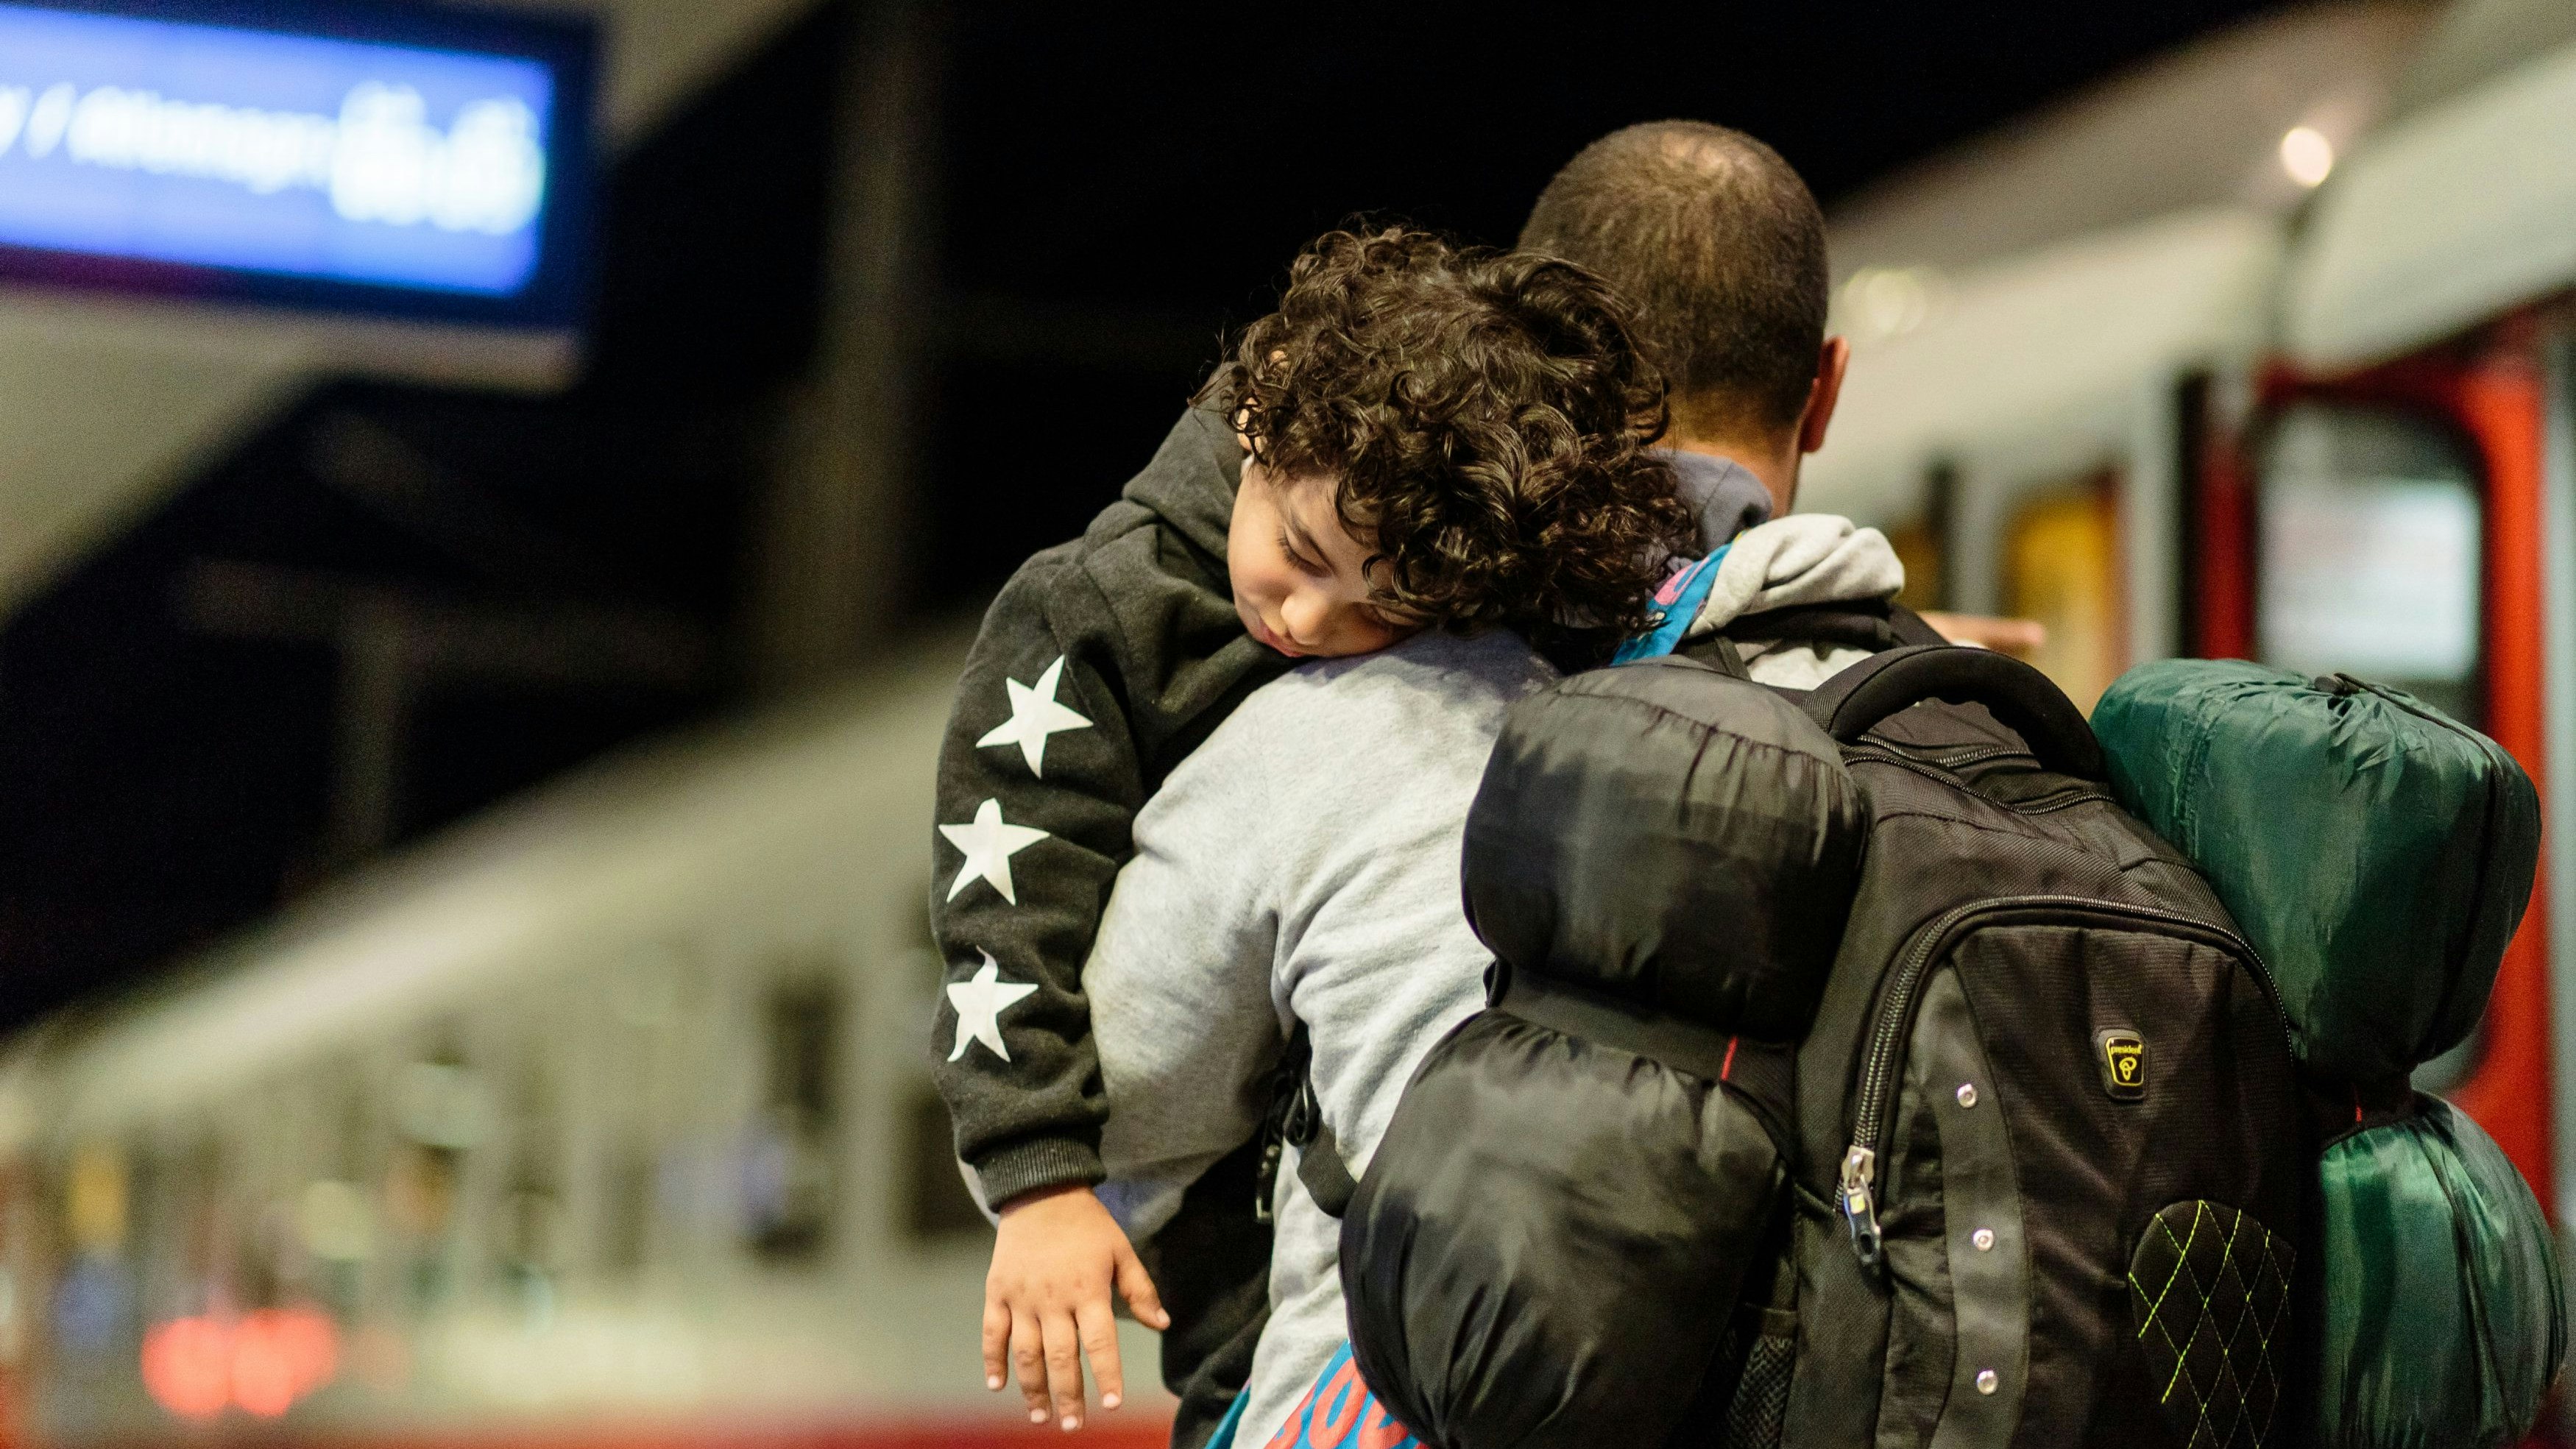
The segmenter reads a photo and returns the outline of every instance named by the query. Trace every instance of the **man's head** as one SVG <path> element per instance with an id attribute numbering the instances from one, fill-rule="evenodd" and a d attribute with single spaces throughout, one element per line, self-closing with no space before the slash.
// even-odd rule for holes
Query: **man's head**
<path id="1" fill-rule="evenodd" d="M 1669 380 L 1677 445 L 1735 454 L 1765 477 L 1784 512 L 1800 455 L 1822 445 L 1848 350 L 1825 337 L 1829 279 L 1822 214 L 1802 179 L 1771 148 L 1740 132 L 1701 122 L 1665 121 L 1631 126 L 1593 142 L 1564 167 L 1541 194 L 1519 239 L 1521 248 L 1571 260 L 1606 280 L 1634 306 L 1636 338 Z M 1786 477 L 1775 477 L 1746 452 L 1785 466 Z"/>
<path id="2" fill-rule="evenodd" d="M 1662 380 L 1632 342 L 1625 305 L 1593 276 L 1558 259 L 1456 246 L 1424 232 L 1327 233 L 1298 256 L 1278 310 L 1248 327 L 1208 391 L 1229 401 L 1248 452 L 1229 537 L 1229 567 L 1238 610 L 1253 636 L 1292 655 L 1348 655 L 1383 647 L 1424 626 L 1463 632 L 1505 624 L 1547 647 L 1579 649 L 1633 631 L 1669 558 L 1695 541 L 1695 523 L 1651 446 L 1666 425 Z"/>

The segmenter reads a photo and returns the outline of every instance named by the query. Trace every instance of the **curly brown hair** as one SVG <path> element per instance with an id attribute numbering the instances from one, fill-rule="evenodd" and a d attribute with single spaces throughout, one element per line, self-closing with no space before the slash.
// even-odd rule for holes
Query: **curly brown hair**
<path id="1" fill-rule="evenodd" d="M 1462 634 L 1506 624 L 1561 657 L 1591 659 L 1643 624 L 1650 594 L 1674 556 L 1696 543 L 1696 527 L 1670 468 L 1650 450 L 1668 423 L 1664 381 L 1634 341 L 1628 309 L 1604 283 L 1575 264 L 1535 254 L 1457 245 L 1429 232 L 1400 228 L 1330 231 L 1295 259 L 1277 311 L 1249 325 L 1202 397 L 1223 402 L 1265 466 L 1287 478 L 1334 477 L 1339 518 L 1371 546 L 1372 591 L 1381 608 Z"/>

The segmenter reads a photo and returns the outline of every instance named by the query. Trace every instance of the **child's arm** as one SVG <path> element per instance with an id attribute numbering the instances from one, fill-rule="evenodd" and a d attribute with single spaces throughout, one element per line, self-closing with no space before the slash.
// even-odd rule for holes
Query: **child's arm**
<path id="1" fill-rule="evenodd" d="M 934 1027 L 936 1081 L 954 1117 L 958 1156 L 977 1172 L 987 1201 L 998 1207 L 1039 1188 L 1100 1181 L 1097 1141 L 1105 1110 L 1079 977 L 1116 871 L 1130 853 L 1132 820 L 1160 777 L 1246 694 L 1288 662 L 1247 637 L 1234 610 L 1223 559 L 1240 450 L 1220 411 L 1196 407 L 1184 414 L 1150 464 L 1076 541 L 1038 553 L 1016 572 L 993 604 L 964 668 L 939 761 L 930 915 L 948 980 Z"/>
<path id="2" fill-rule="evenodd" d="M 931 913 L 947 976 L 934 1027 L 935 1079 L 954 1117 L 957 1150 L 1006 1219 L 1022 1199 L 1045 1190 L 1100 1182 L 1099 1135 L 1106 1110 L 1080 975 L 1117 869 L 1130 852 L 1132 820 L 1158 778 L 1244 695 L 1287 664 L 1243 634 L 1222 565 L 1237 449 L 1221 415 L 1187 413 L 1152 464 L 1078 541 L 1042 553 L 1020 568 L 991 609 L 965 669 L 941 753 Z M 1104 1310 L 1116 1255 L 1093 1241 L 1070 1246 Z M 1024 1288 L 1058 1278 L 1009 1275 Z"/>
<path id="3" fill-rule="evenodd" d="M 1146 789 L 1120 674 L 1131 662 L 1088 603 L 1079 543 L 1044 551 L 1021 567 L 998 597 L 968 658 L 940 755 L 930 908 L 947 980 L 934 1024 L 935 1080 L 952 1114 L 958 1156 L 975 1170 L 987 1202 L 998 1209 L 1037 1189 L 1099 1182 L 1098 1137 L 1105 1110 L 1080 977 L 1102 903 L 1129 848 L 1131 823 Z"/>
<path id="4" fill-rule="evenodd" d="M 988 1384 L 1014 1369 L 1032 1420 L 1076 1428 L 1084 1421 L 1080 1358 L 1088 1357 L 1104 1407 L 1116 1407 L 1125 1393 L 1110 1307 L 1114 1290 L 1152 1327 L 1166 1327 L 1158 1295 L 1121 1225 L 1157 1232 L 1197 1172 L 1258 1131 L 1283 1034 L 1273 991 L 1279 912 L 1271 890 L 1281 854 L 1273 845 L 1266 763 L 1294 743 L 1268 737 L 1259 720 L 1238 718 L 1219 743 L 1184 761 L 1138 816 L 1134 851 L 1102 913 L 1085 981 L 1097 1014 L 1096 1049 L 1113 1093 L 1101 1149 L 1119 1210 L 1117 1222 L 1088 1188 L 1069 1186 L 1025 1194 L 1004 1209 L 988 1281 L 982 1343 Z"/>

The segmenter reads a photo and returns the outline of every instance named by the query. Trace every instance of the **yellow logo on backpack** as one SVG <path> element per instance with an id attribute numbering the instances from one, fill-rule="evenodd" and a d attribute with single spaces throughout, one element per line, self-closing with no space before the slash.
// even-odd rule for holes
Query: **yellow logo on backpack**
<path id="1" fill-rule="evenodd" d="M 2143 1099 L 2146 1084 L 2147 1052 L 2143 1038 L 2135 1031 L 2123 1028 L 2112 1028 L 2097 1032 L 2095 1040 L 2106 1095 L 2117 1101 L 2135 1101 Z"/>

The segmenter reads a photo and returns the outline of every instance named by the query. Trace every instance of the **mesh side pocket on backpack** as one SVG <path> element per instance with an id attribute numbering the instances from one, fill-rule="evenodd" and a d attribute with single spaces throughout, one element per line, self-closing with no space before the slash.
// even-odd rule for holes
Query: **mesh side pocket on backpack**
<path id="1" fill-rule="evenodd" d="M 1778 1449 L 1782 1439 L 1796 1348 L 1796 1314 L 1771 1308 L 1740 1316 L 1729 1336 L 1728 1352 L 1733 1353 L 1749 1327 L 1752 1331 L 1749 1344 L 1742 1347 L 1742 1369 L 1726 1411 L 1722 1449 Z"/>
<path id="2" fill-rule="evenodd" d="M 2167 1205 L 2146 1225 L 2132 1258 L 2129 1280 L 2135 1334 L 2165 1415 L 2187 1449 L 2268 1449 L 2280 1407 L 2294 1246 L 2241 1209 L 2196 1198 Z"/>

